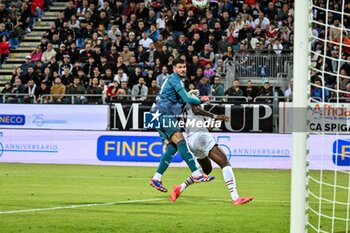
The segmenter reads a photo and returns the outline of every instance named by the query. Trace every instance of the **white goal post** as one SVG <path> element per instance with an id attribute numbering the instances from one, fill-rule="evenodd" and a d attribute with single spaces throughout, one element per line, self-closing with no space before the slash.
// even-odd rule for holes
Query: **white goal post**
<path id="1" fill-rule="evenodd" d="M 294 81 L 293 100 L 293 148 L 292 159 L 291 192 L 290 233 L 312 232 L 350 232 L 350 96 L 350 0 L 295 0 L 294 25 L 294 50 L 293 77 Z M 311 126 L 315 124 L 320 126 L 316 129 Z M 335 126 L 330 131 L 329 126 Z"/>
<path id="2" fill-rule="evenodd" d="M 298 111 L 293 111 L 293 141 L 292 164 L 291 189 L 291 206 L 290 229 L 290 233 L 299 233 L 306 232 L 307 214 L 307 148 L 307 112 L 309 87 L 308 83 L 309 77 L 309 53 L 310 7 L 309 0 L 295 0 L 294 34 L 294 49 L 293 76 L 294 84 L 293 107 L 294 110 L 299 109 Z M 298 133 L 295 129 L 298 123 Z"/>

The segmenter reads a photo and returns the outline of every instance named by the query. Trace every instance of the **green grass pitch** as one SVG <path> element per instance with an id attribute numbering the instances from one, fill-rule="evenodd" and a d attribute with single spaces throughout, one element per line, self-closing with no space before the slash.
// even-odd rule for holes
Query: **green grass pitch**
<path id="1" fill-rule="evenodd" d="M 8 233 L 13 232 L 43 232 L 47 233 L 58 232 L 218 232 L 242 233 L 250 232 L 289 232 L 290 192 L 290 170 L 270 170 L 234 169 L 241 197 L 251 195 L 255 197 L 254 201 L 242 206 L 234 206 L 230 204 L 229 194 L 222 178 L 221 170 L 214 168 L 213 175 L 217 176 L 213 182 L 193 185 L 184 192 L 177 202 L 173 203 L 168 202 L 168 193 L 161 193 L 149 186 L 148 181 L 155 171 L 155 167 L 84 166 L 80 165 L 53 165 L 0 163 L 0 232 Z M 175 184 L 182 182 L 189 173 L 188 168 L 169 168 L 164 177 L 164 184 L 170 189 Z M 332 214 L 333 205 L 322 201 L 322 209 L 325 214 Z M 346 217 L 347 209 L 343 206 L 336 206 L 336 216 Z M 338 191 L 336 195 L 337 200 L 345 202 L 348 196 L 346 192 Z M 332 199 L 335 190 L 323 188 L 324 197 Z M 345 227 L 344 222 L 335 222 L 335 229 L 339 232 L 344 232 Z M 334 178 L 334 173 L 323 172 L 324 180 L 331 182 Z M 348 176 L 338 172 L 337 182 L 348 182 Z M 320 208 L 316 199 L 309 197 L 311 207 L 315 209 Z M 323 220 L 322 229 L 330 231 L 331 221 Z M 309 221 L 316 226 L 318 216 L 310 213 Z M 317 193 L 320 189 L 311 180 L 310 185 L 313 192 Z M 318 178 L 320 172 L 313 172 L 313 177 Z M 29 212 L 19 212 L 25 210 Z"/>

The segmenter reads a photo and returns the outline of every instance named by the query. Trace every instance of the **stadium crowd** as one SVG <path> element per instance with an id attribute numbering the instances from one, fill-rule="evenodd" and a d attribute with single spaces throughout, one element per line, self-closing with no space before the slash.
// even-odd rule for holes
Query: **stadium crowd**
<path id="1" fill-rule="evenodd" d="M 232 80 L 232 87 L 224 87 L 222 80 L 224 61 L 233 60 L 236 53 L 247 54 L 260 54 L 267 53 L 280 54 L 293 49 L 294 0 L 234 0 L 210 1 L 206 9 L 200 10 L 191 5 L 191 0 L 167 1 L 75 0 L 71 0 L 64 11 L 59 13 L 57 19 L 43 36 L 39 45 L 26 58 L 26 63 L 16 69 L 10 82 L 5 85 L 1 93 L 22 93 L 35 95 L 36 102 L 68 103 L 72 100 L 61 95 L 66 94 L 102 94 L 103 98 L 94 97 L 84 98 L 76 97 L 75 103 L 103 103 L 121 99 L 144 100 L 154 99 L 166 77 L 172 73 L 172 61 L 179 56 L 187 61 L 187 78 L 182 79 L 187 90 L 198 89 L 201 95 L 224 96 L 245 96 L 251 101 L 257 96 L 273 96 L 273 87 L 267 82 L 259 88 L 249 80 L 243 88 L 238 80 Z M 329 11 L 327 18 L 325 12 L 315 9 L 314 18 L 323 23 L 313 25 L 313 33 L 321 34 L 326 32 L 324 24 L 326 17 L 331 25 L 339 25 L 339 16 L 335 14 L 331 17 Z M 0 35 L 5 42 L 14 29 L 7 26 L 11 14 L 6 13 L 0 4 Z M 322 50 L 325 45 L 330 54 L 336 56 L 337 47 L 315 40 L 312 45 L 314 50 Z M 349 62 L 342 64 L 340 71 L 346 77 L 350 72 L 350 58 L 349 49 L 343 49 L 343 58 Z M 16 97 L 8 97 L 8 102 L 30 102 L 28 98 Z M 280 95 L 293 96 L 293 82 L 287 90 L 280 90 Z M 331 0 L 330 9 L 338 9 L 342 0 Z M 336 70 L 338 63 L 326 60 L 329 69 Z M 314 96 L 326 94 L 315 87 L 311 90 Z M 341 32 L 337 31 L 330 34 L 332 40 L 337 41 Z M 328 85 L 334 85 L 334 75 L 325 79 Z M 317 66 L 322 67 L 323 59 L 315 57 Z M 313 73 L 313 82 L 318 81 L 320 73 Z M 315 5 L 322 6 L 324 0 L 314 0 Z M 43 94 L 59 95 L 53 97 L 42 99 Z M 30 30 L 30 23 L 23 27 L 23 31 Z M 347 44 L 349 40 L 345 31 L 343 39 Z M 350 3 L 346 3 L 345 11 L 349 13 Z M 349 17 L 347 17 L 345 28 L 349 29 Z M 14 4 L 7 11 L 12 13 Z M 31 12 L 40 15 L 37 10 Z M 23 13 L 16 15 L 23 18 Z M 22 8 L 25 2 L 20 2 Z M 350 88 L 344 81 L 346 88 Z M 327 97 L 333 93 L 327 93 Z"/>

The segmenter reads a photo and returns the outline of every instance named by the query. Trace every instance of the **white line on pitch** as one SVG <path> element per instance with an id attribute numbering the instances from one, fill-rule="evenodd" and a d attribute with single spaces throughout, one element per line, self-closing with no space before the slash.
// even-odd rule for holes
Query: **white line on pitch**
<path id="1" fill-rule="evenodd" d="M 124 177 L 104 176 L 62 176 L 56 175 L 54 176 L 45 176 L 45 178 L 66 178 L 71 179 L 69 178 L 86 179 L 106 179 L 125 180 L 140 180 L 138 179 L 145 180 L 150 179 L 150 177 Z M 43 177 L 39 175 L 28 175 L 22 174 L 24 175 L 8 174 L 0 174 L 0 177 Z M 271 181 L 270 183 L 279 184 L 286 183 L 272 180 Z M 246 180 L 248 181 L 243 181 L 246 183 L 256 183 L 256 181 Z M 170 180 L 168 181 L 174 180 L 178 180 L 180 179 L 170 178 L 165 178 L 165 180 Z M 269 184 L 269 181 L 264 181 L 265 183 L 268 182 Z"/>
<path id="2" fill-rule="evenodd" d="M 257 199 L 253 199 L 252 202 L 270 203 L 283 203 L 290 204 L 290 201 L 276 200 L 265 200 Z M 208 199 L 211 201 L 229 201 L 229 199 L 223 199 L 216 198 L 212 199 Z"/>
<path id="3" fill-rule="evenodd" d="M 168 199 L 166 198 L 154 198 L 154 199 L 134 200 L 124 201 L 114 202 L 98 203 L 84 204 L 80 205 L 60 206 L 56 207 L 40 208 L 29 209 L 19 210 L 6 211 L 0 212 L 0 215 L 13 214 L 20 213 L 33 212 L 48 211 L 66 209 L 72 209 L 89 207 L 100 206 L 106 206 L 123 204 L 138 203 L 154 201 L 158 201 Z"/>

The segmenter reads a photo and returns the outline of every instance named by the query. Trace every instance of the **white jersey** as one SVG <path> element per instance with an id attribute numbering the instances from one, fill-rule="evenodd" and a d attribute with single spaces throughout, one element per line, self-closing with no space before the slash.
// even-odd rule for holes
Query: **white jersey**
<path id="1" fill-rule="evenodd" d="M 199 115 L 195 115 L 193 112 L 191 104 L 186 104 L 183 110 L 182 116 L 183 116 L 186 122 L 185 133 L 189 136 L 193 134 L 198 132 L 205 133 L 209 133 L 208 129 L 207 128 L 204 123 L 205 122 L 212 119 Z"/>
<path id="2" fill-rule="evenodd" d="M 186 121 L 186 125 L 185 129 L 187 136 L 187 143 L 190 150 L 197 159 L 203 159 L 208 156 L 208 155 L 214 146 L 217 145 L 216 141 L 213 137 L 208 131 L 207 126 L 204 122 L 211 121 L 211 118 L 206 117 L 199 115 L 195 115 L 192 110 L 192 106 L 190 104 L 186 104 L 183 110 L 183 116 Z"/>

